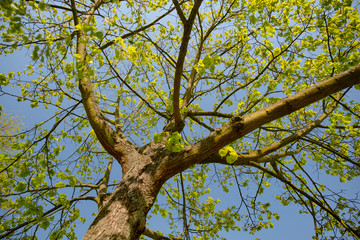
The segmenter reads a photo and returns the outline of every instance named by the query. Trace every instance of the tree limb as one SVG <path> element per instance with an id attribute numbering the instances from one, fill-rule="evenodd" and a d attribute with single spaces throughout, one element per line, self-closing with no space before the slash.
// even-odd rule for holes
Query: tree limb
<path id="1" fill-rule="evenodd" d="M 187 22 L 187 21 L 186 17 L 185 17 L 183 12 L 178 1 L 176 0 L 171 1 L 173 2 L 176 9 L 177 13 L 181 20 L 184 26 Z"/>
<path id="2" fill-rule="evenodd" d="M 182 41 L 180 46 L 178 58 L 176 63 L 174 79 L 173 105 L 174 117 L 175 125 L 173 131 L 177 131 L 181 130 L 184 126 L 183 119 L 181 118 L 179 101 L 180 97 L 180 89 L 181 77 L 183 72 L 183 68 L 185 60 L 185 57 L 187 53 L 188 44 L 190 39 L 190 36 L 197 12 L 199 10 L 202 0 L 197 0 L 195 3 L 191 11 L 190 15 L 188 19 L 184 25 L 183 36 Z"/>
<path id="3" fill-rule="evenodd" d="M 128 164 L 126 156 L 128 152 L 136 150 L 124 138 L 124 136 L 120 137 L 111 127 L 102 113 L 96 99 L 91 79 L 88 72 L 89 66 L 87 59 L 86 43 L 87 35 L 83 30 L 77 30 L 77 41 L 76 52 L 78 56 L 76 67 L 78 72 L 79 86 L 82 98 L 82 102 L 90 123 L 97 137 L 104 149 L 116 159 L 121 165 L 123 169 L 123 173 L 127 171 L 128 167 Z M 85 17 L 82 24 L 89 25 L 94 12 L 103 2 L 102 0 L 98 0 L 93 5 Z M 76 23 L 76 16 L 74 16 L 74 23 Z M 76 14 L 76 9 L 73 10 Z"/>
<path id="4" fill-rule="evenodd" d="M 258 160 L 261 158 L 265 157 L 269 154 L 289 144 L 290 143 L 300 139 L 304 136 L 305 136 L 315 128 L 320 125 L 335 108 L 336 108 L 337 104 L 335 103 L 328 112 L 323 113 L 319 118 L 312 123 L 302 129 L 287 137 L 277 142 L 275 142 L 269 145 L 264 147 L 261 149 L 259 149 L 247 154 L 240 154 L 239 157 L 241 160 L 254 161 L 259 162 Z"/>
<path id="5" fill-rule="evenodd" d="M 106 201 L 105 196 L 106 198 L 108 188 L 109 178 L 110 180 L 110 175 L 112 168 L 113 162 L 113 158 L 111 157 L 110 156 L 109 161 L 106 170 L 99 186 L 98 196 L 95 198 L 98 204 L 99 212 L 104 204 L 104 201 Z"/>
<path id="6" fill-rule="evenodd" d="M 313 103 L 341 90 L 348 88 L 356 84 L 360 83 L 360 65 L 357 66 L 316 84 L 293 95 L 285 98 L 265 108 L 244 117 L 234 117 L 221 127 L 212 132 L 202 140 L 191 146 L 187 146 L 182 152 L 178 153 L 176 157 L 172 157 L 172 161 L 168 163 L 168 172 L 174 174 L 194 164 L 199 163 L 208 157 L 218 152 L 219 149 L 255 130 L 265 124 L 294 112 Z"/>
<path id="7" fill-rule="evenodd" d="M 187 115 L 190 116 L 213 116 L 227 118 L 231 118 L 235 115 L 231 114 L 223 113 L 212 111 L 193 111 L 191 110 L 187 112 Z"/>

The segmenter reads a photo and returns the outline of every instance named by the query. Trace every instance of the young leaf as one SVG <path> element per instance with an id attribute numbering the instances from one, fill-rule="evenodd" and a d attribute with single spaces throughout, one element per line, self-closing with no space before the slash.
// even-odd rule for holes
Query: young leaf
<path id="1" fill-rule="evenodd" d="M 15 186 L 14 191 L 17 192 L 22 192 L 26 190 L 27 186 L 28 185 L 24 182 L 20 182 Z"/>
<path id="2" fill-rule="evenodd" d="M 225 157 L 227 155 L 228 151 L 227 149 L 223 148 L 219 150 L 219 154 L 221 157 Z"/>
<path id="3" fill-rule="evenodd" d="M 237 160 L 238 156 L 236 152 L 234 151 L 230 151 L 228 156 L 226 157 L 226 161 L 230 164 L 232 164 Z"/>

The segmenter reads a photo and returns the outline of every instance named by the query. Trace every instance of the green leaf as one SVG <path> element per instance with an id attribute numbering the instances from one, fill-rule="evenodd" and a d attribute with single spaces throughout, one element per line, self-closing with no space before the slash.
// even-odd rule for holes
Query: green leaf
<path id="1" fill-rule="evenodd" d="M 32 56 L 32 60 L 34 60 L 34 61 L 39 59 L 38 50 L 39 52 L 39 46 L 36 45 L 34 49 L 31 58 Z"/>
<path id="2" fill-rule="evenodd" d="M 23 177 L 22 178 L 29 176 L 30 172 L 31 171 L 27 168 L 25 167 L 23 168 L 22 169 L 20 173 L 19 172 L 19 177 Z"/>
<path id="3" fill-rule="evenodd" d="M 66 187 L 66 184 L 63 182 L 57 182 L 59 183 L 55 184 L 55 187 L 58 188 L 62 188 Z"/>
<path id="4" fill-rule="evenodd" d="M 61 180 L 65 180 L 69 177 L 67 175 L 62 172 L 58 172 L 56 176 L 60 178 Z"/>
<path id="5" fill-rule="evenodd" d="M 230 164 L 232 164 L 237 160 L 238 156 L 237 152 L 233 149 L 234 148 L 230 146 L 226 146 L 226 147 L 219 150 L 219 154 L 221 157 L 225 157 L 226 155 L 226 161 Z"/>
<path id="6" fill-rule="evenodd" d="M 228 151 L 227 149 L 223 148 L 219 150 L 219 154 L 221 157 L 225 157 L 227 155 Z"/>
<path id="7" fill-rule="evenodd" d="M 95 34 L 92 34 L 100 40 L 104 39 L 103 38 L 103 34 L 104 35 L 102 31 L 98 31 L 94 33 Z"/>
<path id="8" fill-rule="evenodd" d="M 7 86 L 9 82 L 9 80 L 5 74 L 0 74 L 0 85 Z"/>
<path id="9" fill-rule="evenodd" d="M 14 191 L 17 192 L 22 192 L 26 190 L 27 188 L 27 184 L 24 182 L 20 182 L 15 186 Z"/>
<path id="10" fill-rule="evenodd" d="M 102 55 L 100 54 L 99 53 L 97 58 L 98 58 L 99 65 L 100 67 L 104 65 L 104 59 Z"/>
<path id="11" fill-rule="evenodd" d="M 49 227 L 50 223 L 46 218 L 42 218 L 41 220 L 40 227 L 45 230 Z"/>
<path id="12" fill-rule="evenodd" d="M 44 11 L 47 5 L 47 4 L 43 2 L 39 2 L 38 6 L 41 11 Z"/>
<path id="13" fill-rule="evenodd" d="M 342 182 L 346 183 L 347 181 L 347 176 L 346 175 L 342 175 L 340 178 L 340 182 Z"/>
<path id="14" fill-rule="evenodd" d="M 255 24 L 257 21 L 257 19 L 254 15 L 250 15 L 249 18 L 251 24 Z"/>
<path id="15" fill-rule="evenodd" d="M 268 182 L 263 182 L 264 186 L 266 187 L 270 187 L 272 185 Z"/>
<path id="16" fill-rule="evenodd" d="M 127 51 L 128 57 L 131 62 L 136 63 L 136 61 L 138 57 L 138 55 L 135 47 L 131 46 L 129 47 L 128 47 Z"/>
<path id="17" fill-rule="evenodd" d="M 238 154 L 234 151 L 230 151 L 228 156 L 226 157 L 226 161 L 230 164 L 232 164 L 237 160 L 238 156 Z"/>
<path id="18" fill-rule="evenodd" d="M 96 28 L 92 25 L 89 25 L 85 24 L 82 26 L 83 31 L 86 32 L 92 31 Z"/>
<path id="19" fill-rule="evenodd" d="M 166 140 L 165 147 L 166 145 L 166 149 L 172 152 L 179 152 L 183 150 L 184 146 L 180 141 L 182 139 L 181 135 L 177 132 L 173 132 Z"/>
<path id="20" fill-rule="evenodd" d="M 70 207 L 70 203 L 67 198 L 65 194 L 59 194 L 57 201 L 59 205 L 60 204 L 66 208 Z"/>
<path id="21" fill-rule="evenodd" d="M 121 47 L 125 48 L 125 44 L 123 40 L 124 39 L 120 37 L 116 37 L 118 38 L 115 38 L 114 42 L 115 40 L 115 43 L 120 44 Z"/>

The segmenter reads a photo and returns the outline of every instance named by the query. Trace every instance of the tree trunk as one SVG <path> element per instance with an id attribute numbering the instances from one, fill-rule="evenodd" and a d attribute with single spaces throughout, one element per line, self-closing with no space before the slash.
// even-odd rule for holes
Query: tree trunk
<path id="1" fill-rule="evenodd" d="M 159 175 L 155 174 L 155 170 L 156 168 L 154 162 L 146 164 L 143 161 L 139 162 L 128 171 L 117 188 L 103 205 L 103 207 L 86 233 L 83 240 L 125 240 L 139 239 L 144 230 L 147 214 L 155 200 L 158 193 L 164 181 L 159 182 Z"/>

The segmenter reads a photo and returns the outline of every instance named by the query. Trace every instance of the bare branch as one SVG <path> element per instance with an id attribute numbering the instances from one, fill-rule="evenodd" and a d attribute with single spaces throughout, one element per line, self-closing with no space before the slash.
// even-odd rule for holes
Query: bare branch
<path id="1" fill-rule="evenodd" d="M 111 156 L 109 159 L 107 168 L 104 174 L 104 176 L 102 180 L 101 179 L 101 184 L 99 185 L 99 189 L 98 196 L 95 198 L 97 202 L 99 210 L 100 211 L 103 206 L 105 201 L 107 200 L 106 197 L 108 188 L 109 178 L 110 180 L 110 175 L 112 168 L 113 163 L 113 159 Z"/>
<path id="2" fill-rule="evenodd" d="M 329 145 L 322 143 L 321 142 L 310 138 L 304 137 L 303 136 L 302 140 L 309 142 L 316 145 L 320 146 L 320 147 L 325 149 L 332 153 L 345 160 L 360 168 L 360 164 L 353 160 L 347 156 L 336 150 L 332 147 Z"/>
<path id="3" fill-rule="evenodd" d="M 197 118 L 194 116 L 190 116 L 191 119 L 200 125 L 204 127 L 210 131 L 211 132 L 215 131 L 215 129 L 201 121 Z"/>
<path id="4" fill-rule="evenodd" d="M 73 8 L 71 8 L 73 7 L 69 8 L 62 6 L 53 4 L 45 3 L 47 5 L 53 8 L 64 10 L 68 11 L 72 11 L 73 13 Z M 31 2 L 42 3 L 42 2 L 35 0 L 24 0 L 27 2 Z M 75 10 L 79 13 L 85 14 L 86 13 L 78 10 Z M 74 2 L 72 1 L 71 1 L 72 3 Z"/>

